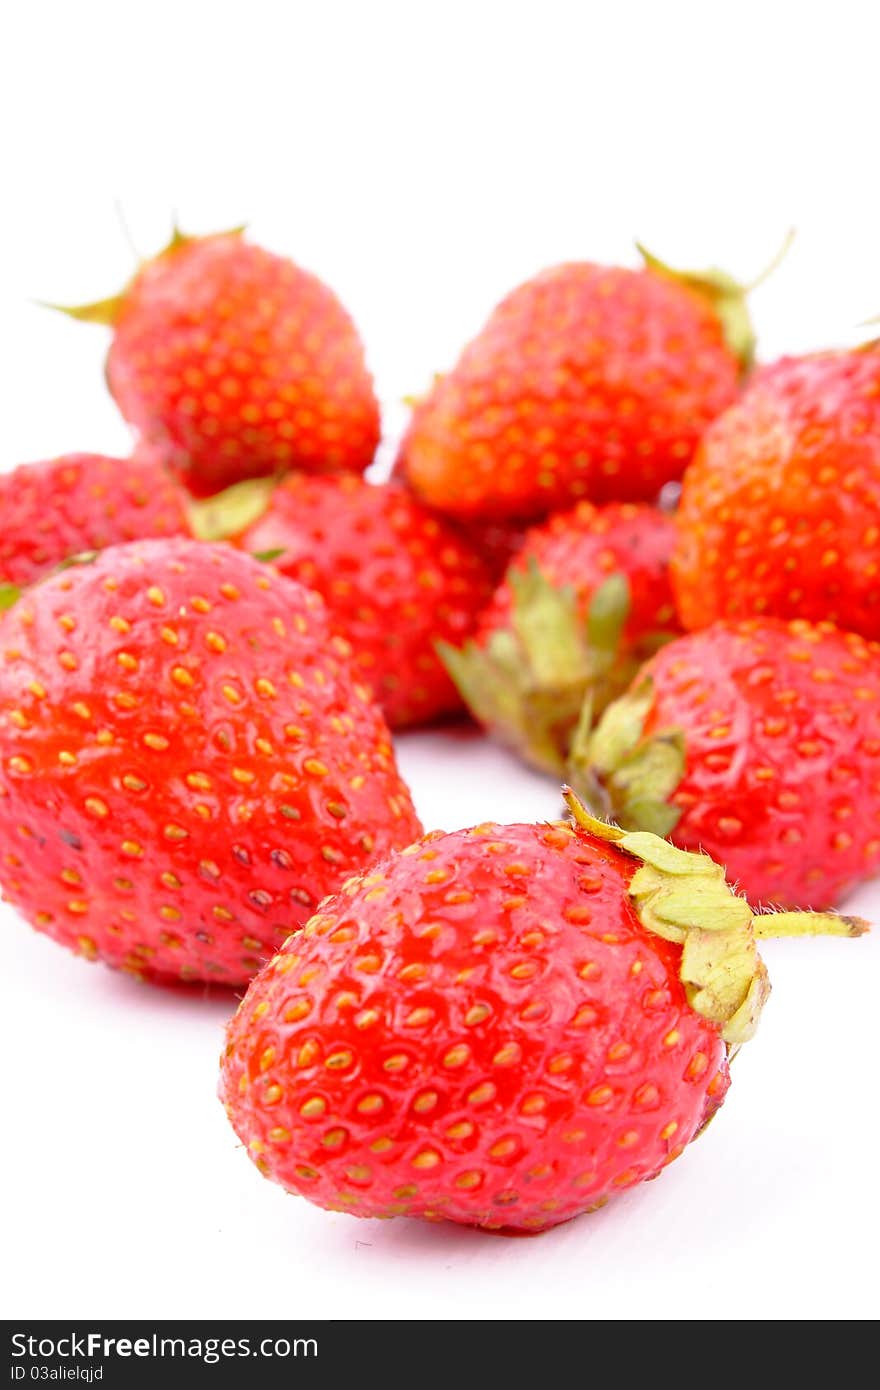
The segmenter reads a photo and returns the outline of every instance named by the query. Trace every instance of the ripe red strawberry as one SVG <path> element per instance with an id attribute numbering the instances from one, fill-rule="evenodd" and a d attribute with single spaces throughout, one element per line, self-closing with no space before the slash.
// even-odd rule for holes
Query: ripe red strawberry
<path id="1" fill-rule="evenodd" d="M 454 528 L 480 556 L 494 581 L 499 582 L 523 544 L 527 528 L 525 523 L 507 518 L 496 519 L 489 515 L 475 517 L 457 517 L 445 515 L 446 523 Z M 408 487 L 405 464 L 406 440 L 401 445 L 391 473 L 391 480 Z"/>
<path id="2" fill-rule="evenodd" d="M 781 361 L 761 374 L 740 403 L 724 414 L 708 432 L 685 479 L 679 515 L 680 537 L 673 563 L 673 579 L 682 620 L 687 628 L 701 628 L 717 618 L 758 614 L 831 620 L 874 639 L 880 634 L 880 343 L 859 350 L 832 352 Z"/>
<path id="3" fill-rule="evenodd" d="M 291 474 L 271 493 L 264 511 L 237 536 L 237 543 L 253 554 L 278 552 L 277 565 L 282 572 L 321 593 L 327 604 L 333 629 L 351 643 L 356 670 L 363 681 L 370 684 L 392 727 L 421 723 L 461 708 L 461 701 L 435 650 L 435 641 L 459 642 L 472 630 L 478 614 L 492 593 L 489 573 L 470 545 L 402 487 L 395 484 L 371 485 L 353 474 L 319 477 Z M 240 488 L 229 498 L 233 512 L 248 502 L 251 489 Z M 207 505 L 212 515 L 222 519 L 225 507 L 223 497 Z"/>
<path id="4" fill-rule="evenodd" d="M 695 276 L 677 275 L 648 256 L 646 269 L 639 271 L 580 263 L 560 265 L 521 285 L 502 302 L 447 376 L 441 376 L 415 409 L 399 462 L 413 488 L 431 505 L 460 517 L 538 518 L 581 499 L 653 501 L 663 484 L 682 475 L 705 426 L 735 399 L 740 366 L 751 359 L 753 343 L 741 287 L 718 271 Z"/>
<path id="5" fill-rule="evenodd" d="M 446 518 L 448 524 L 454 525 L 456 530 L 465 540 L 471 549 L 477 553 L 495 582 L 500 582 L 522 545 L 526 534 L 524 527 L 507 522 L 479 521 L 455 521 L 451 518 Z"/>
<path id="6" fill-rule="evenodd" d="M 671 518 L 653 507 L 613 503 L 599 509 L 586 501 L 528 532 L 516 557 L 480 621 L 474 639 L 460 652 L 443 645 L 441 652 L 475 718 L 531 762 L 558 772 L 565 767 L 571 739 L 588 693 L 594 715 L 625 689 L 643 661 L 679 631 L 667 573 L 675 532 Z"/>
<path id="7" fill-rule="evenodd" d="M 372 460 L 379 437 L 379 412 L 356 327 L 335 294 L 324 283 L 289 260 L 246 242 L 238 232 L 197 238 L 175 234 L 167 250 L 144 264 L 120 296 L 71 312 L 78 317 L 113 325 L 114 333 L 107 363 L 107 382 L 124 416 L 145 436 L 164 446 L 194 493 L 204 496 L 238 480 L 295 467 L 308 470 L 365 469 Z"/>
<path id="8" fill-rule="evenodd" d="M 721 869 L 703 856 L 685 854 L 651 835 L 629 835 L 591 819 L 573 802 L 580 825 L 489 825 L 427 838 L 360 875 L 329 900 L 254 981 L 229 1028 L 220 1089 L 233 1126 L 262 1173 L 321 1206 L 361 1216 L 412 1215 L 516 1232 L 535 1232 L 602 1205 L 609 1197 L 660 1172 L 696 1136 L 723 1100 L 729 1084 L 727 1053 L 752 1035 L 769 985 L 754 942 L 757 935 L 820 931 L 857 935 L 864 925 L 853 920 L 776 915 L 760 920 L 726 887 Z"/>
<path id="9" fill-rule="evenodd" d="M 75 554 L 102 549 L 117 542 L 190 533 L 182 493 L 154 455 L 140 450 L 128 460 L 83 453 L 65 455 L 50 461 L 23 465 L 0 477 L 0 584 L 26 585 Z"/>
<path id="10" fill-rule="evenodd" d="M 375 856 L 410 842 L 421 831 L 406 787 L 398 775 L 386 724 L 364 690 L 352 680 L 345 644 L 330 637 L 321 598 L 228 547 L 171 539 L 109 548 L 91 564 L 57 573 L 25 593 L 0 621 L 0 881 L 5 896 L 39 929 L 78 952 L 149 978 L 245 982 L 325 895 Z"/>
<path id="11" fill-rule="evenodd" d="M 665 646 L 644 669 L 627 695 L 609 707 L 594 733 L 576 751 L 574 776 L 585 799 L 628 829 L 647 829 L 666 834 L 683 849 L 701 848 L 718 861 L 751 901 L 817 907 L 834 904 L 852 886 L 880 869 L 880 646 L 826 624 L 756 619 L 739 623 L 721 622 Z"/>

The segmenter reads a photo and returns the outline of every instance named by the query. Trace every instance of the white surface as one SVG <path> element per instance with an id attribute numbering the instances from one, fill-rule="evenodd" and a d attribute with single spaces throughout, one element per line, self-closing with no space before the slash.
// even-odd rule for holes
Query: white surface
<path id="1" fill-rule="evenodd" d="M 73 448 L 125 449 L 128 437 L 100 383 L 105 336 L 32 307 L 30 297 L 74 301 L 113 292 L 132 269 L 112 211 L 120 198 L 137 242 L 148 251 L 164 239 L 170 208 L 194 231 L 251 220 L 254 238 L 292 254 L 331 281 L 358 317 L 393 425 L 398 401 L 448 362 L 502 292 L 533 271 L 563 257 L 627 260 L 633 234 L 683 264 L 715 260 L 746 276 L 760 268 L 792 222 L 801 233 L 785 267 L 753 300 L 765 355 L 854 339 L 856 322 L 879 310 L 875 60 L 880 32 L 876 6 L 777 4 L 405 4 L 111 4 L 17 5 L 2 48 L 3 187 L 15 197 L 3 223 L 0 262 L 0 466 Z M 880 941 L 768 944 L 775 991 L 758 1039 L 737 1059 L 731 1096 L 707 1135 L 662 1177 L 599 1213 L 532 1240 L 507 1240 L 410 1222 L 364 1223 L 318 1211 L 263 1182 L 238 1148 L 213 1092 L 227 1002 L 143 988 L 70 957 L 0 909 L 0 1042 L 4 1081 L 0 1159 L 0 1308 L 7 1316 L 805 1317 L 875 1316 L 878 1221 L 875 1023 Z M 441 733 L 403 739 L 401 757 L 429 825 L 554 815 L 556 792 L 483 743 Z M 849 905 L 880 918 L 876 888 Z"/>

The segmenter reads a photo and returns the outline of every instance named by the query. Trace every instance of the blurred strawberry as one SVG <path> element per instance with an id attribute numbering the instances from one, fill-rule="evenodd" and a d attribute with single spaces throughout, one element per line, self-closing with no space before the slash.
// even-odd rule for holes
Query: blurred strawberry
<path id="1" fill-rule="evenodd" d="M 417 404 L 401 450 L 400 465 L 413 488 L 432 506 L 460 517 L 538 518 L 584 497 L 594 500 L 653 500 L 665 483 L 681 476 L 706 425 L 735 400 L 740 373 L 751 363 L 754 341 L 745 305 L 746 289 L 723 272 L 677 273 L 644 252 L 646 267 L 640 271 L 582 263 L 565 264 L 546 271 L 514 290 L 499 306 L 449 374 L 437 378 L 427 396 Z"/>
<path id="2" fill-rule="evenodd" d="M 452 525 L 484 563 L 492 579 L 497 583 L 502 579 L 512 561 L 522 547 L 526 534 L 525 527 L 502 522 L 459 521 L 454 522 L 452 518 L 446 518 L 448 524 Z"/>
<path id="3" fill-rule="evenodd" d="M 189 525 L 182 492 L 152 452 L 140 448 L 129 460 L 84 453 L 68 454 L 50 461 L 21 465 L 9 473 L 0 475 L 0 584 L 24 586 L 71 557 L 84 552 L 97 551 L 116 543 L 146 538 L 189 534 Z"/>
<path id="4" fill-rule="evenodd" d="M 288 260 L 245 241 L 239 231 L 193 238 L 176 231 L 167 249 L 143 264 L 127 287 L 114 298 L 66 311 L 77 318 L 112 325 L 114 332 L 107 362 L 108 385 L 124 416 L 147 438 L 160 443 L 195 494 L 210 494 L 238 480 L 294 467 L 317 471 L 364 470 L 372 460 L 379 437 L 379 410 L 355 325 L 334 293 L 313 275 Z"/>
<path id="5" fill-rule="evenodd" d="M 531 762 L 554 771 L 562 771 L 586 698 L 591 717 L 625 689 L 640 665 L 679 630 L 669 584 L 668 565 L 676 531 L 671 517 L 653 507 L 613 503 L 601 508 L 584 502 L 528 532 L 504 579 L 481 618 L 473 639 L 460 651 L 443 644 L 440 652 L 472 713 L 489 730 Z"/>
<path id="6" fill-rule="evenodd" d="M 719 618 L 758 615 L 826 619 L 875 639 L 880 635 L 880 343 L 857 349 L 784 359 L 761 372 L 740 403 L 721 416 L 707 433 L 685 478 L 678 518 L 679 538 L 671 568 L 682 623 L 698 629 Z"/>
<path id="7" fill-rule="evenodd" d="M 722 621 L 669 643 L 645 666 L 628 692 L 608 707 L 594 731 L 580 730 L 569 775 L 591 807 L 629 829 L 668 835 L 682 849 L 703 850 L 720 863 L 753 903 L 822 907 L 834 904 L 856 883 L 878 873 L 880 859 L 880 646 L 827 624 L 756 618 L 740 622 Z"/>
<path id="8" fill-rule="evenodd" d="M 393 483 L 372 485 L 352 474 L 319 477 L 291 474 L 273 489 L 248 483 L 206 504 L 200 514 L 212 534 L 234 532 L 236 543 L 253 554 L 270 554 L 281 572 L 320 592 L 327 603 L 333 629 L 349 641 L 360 678 L 370 684 L 392 727 L 421 723 L 461 708 L 461 701 L 435 650 L 436 641 L 459 642 L 467 636 L 492 592 L 489 573 L 468 542 L 403 488 Z M 247 523 L 238 528 L 233 517 L 249 514 Z"/>

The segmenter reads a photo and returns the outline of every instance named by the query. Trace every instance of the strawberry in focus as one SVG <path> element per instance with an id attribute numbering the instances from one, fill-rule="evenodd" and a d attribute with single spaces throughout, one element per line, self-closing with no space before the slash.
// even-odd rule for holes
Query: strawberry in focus
<path id="1" fill-rule="evenodd" d="M 0 880 L 4 895 L 34 926 L 68 947 L 148 979 L 207 980 L 240 985 L 346 876 L 421 833 L 408 791 L 397 772 L 389 732 L 378 708 L 352 676 L 346 645 L 330 635 L 321 598 L 230 547 L 168 539 L 109 548 L 92 563 L 64 570 L 33 586 L 0 619 Z"/>
<path id="2" fill-rule="evenodd" d="M 168 248 L 144 264 L 120 296 L 69 312 L 79 318 L 113 325 L 113 338 L 107 360 L 107 381 L 121 412 L 144 437 L 163 447 L 193 493 L 207 495 L 241 479 L 296 468 L 315 471 L 364 470 L 372 460 L 379 437 L 379 411 L 357 330 L 343 305 L 325 284 L 287 259 L 248 242 L 238 232 L 190 238 L 176 231 Z"/>
<path id="3" fill-rule="evenodd" d="M 571 778 L 589 805 L 630 830 L 648 830 L 667 835 L 683 849 L 702 849 L 718 861 L 753 903 L 822 907 L 833 905 L 853 886 L 880 870 L 880 646 L 826 624 L 810 624 L 803 620 L 753 619 L 736 623 L 723 621 L 668 644 L 645 666 L 629 692 L 609 707 L 593 732 L 586 732 L 574 751 Z"/>
<path id="4" fill-rule="evenodd" d="M 664 484 L 681 476 L 705 427 L 736 399 L 740 372 L 752 360 L 753 340 L 744 303 L 745 290 L 724 273 L 678 274 L 648 255 L 641 271 L 578 262 L 547 270 L 513 291 L 496 309 L 479 335 L 466 347 L 453 371 L 439 378 L 415 408 L 397 466 L 428 504 L 458 517 L 537 519 L 586 498 L 596 501 L 653 501 Z"/>
<path id="5" fill-rule="evenodd" d="M 461 701 L 435 650 L 435 641 L 459 642 L 469 634 L 492 591 L 489 573 L 468 542 L 425 507 L 407 489 L 393 483 L 371 485 L 353 474 L 319 477 L 291 474 L 270 492 L 264 511 L 233 539 L 250 554 L 275 554 L 277 567 L 283 573 L 318 591 L 327 603 L 331 627 L 350 642 L 358 678 L 370 685 L 392 728 L 422 723 L 461 708 Z M 224 515 L 223 497 L 206 504 L 215 519 Z M 232 504 L 237 507 L 246 501 L 246 489 L 238 489 Z"/>
<path id="6" fill-rule="evenodd" d="M 680 614 L 686 628 L 698 629 L 721 617 L 771 616 L 827 619 L 873 639 L 880 635 L 880 343 L 862 348 L 781 360 L 762 372 L 740 402 L 718 419 L 707 433 L 685 478 L 678 519 L 679 535 L 672 573 Z"/>
<path id="7" fill-rule="evenodd" d="M 253 982 L 229 1027 L 220 1090 L 235 1131 L 262 1173 L 323 1207 L 365 1217 L 410 1215 L 515 1233 L 536 1232 L 603 1205 L 609 1198 L 661 1172 L 696 1136 L 722 1103 L 729 1085 L 728 1054 L 752 1036 L 770 986 L 755 943 L 759 934 L 860 933 L 864 924 L 848 919 L 781 914 L 760 920 L 726 887 L 720 868 L 703 855 L 687 855 L 651 835 L 629 835 L 589 818 L 574 799 L 575 825 L 487 825 L 426 838 L 351 881 L 332 897 Z"/>
<path id="8" fill-rule="evenodd" d="M 189 526 L 182 493 L 154 454 L 140 449 L 129 460 L 84 453 L 68 454 L 46 462 L 24 464 L 0 476 L 0 585 L 25 586 L 75 555 L 103 549 L 117 543 L 154 537 L 189 535 Z"/>
<path id="9" fill-rule="evenodd" d="M 486 728 L 532 763 L 555 772 L 562 772 L 587 695 L 594 715 L 625 689 L 643 661 L 679 632 L 667 571 L 676 531 L 671 517 L 653 507 L 633 504 L 581 504 L 528 531 L 507 574 L 481 618 L 473 639 L 460 651 L 445 645 L 440 650 L 471 712 Z"/>

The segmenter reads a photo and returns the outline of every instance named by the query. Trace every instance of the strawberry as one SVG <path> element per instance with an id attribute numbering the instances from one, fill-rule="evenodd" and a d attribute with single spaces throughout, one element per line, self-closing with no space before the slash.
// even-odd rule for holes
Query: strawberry
<path id="1" fill-rule="evenodd" d="M 407 788 L 398 776 L 387 726 L 366 692 L 352 680 L 345 644 L 330 637 L 321 598 L 232 548 L 189 540 L 157 540 L 109 548 L 90 564 L 66 569 L 28 590 L 0 620 L 0 880 L 5 896 L 38 928 L 68 947 L 146 978 L 243 982 L 346 876 L 421 833 Z"/>
<path id="2" fill-rule="evenodd" d="M 114 326 L 107 364 L 107 383 L 124 416 L 146 437 L 162 445 L 194 494 L 206 495 L 241 479 L 295 467 L 309 470 L 364 469 L 371 463 L 379 437 L 379 410 L 355 325 L 334 293 L 318 279 L 289 260 L 245 241 L 239 232 L 195 238 L 175 232 L 169 247 L 142 266 L 120 296 L 68 312 L 80 318 Z"/>
<path id="3" fill-rule="evenodd" d="M 439 378 L 415 409 L 398 464 L 415 490 L 431 505 L 456 516 L 536 519 L 586 497 L 595 500 L 652 501 L 665 483 L 681 476 L 706 425 L 735 399 L 740 368 L 751 360 L 753 341 L 744 302 L 745 289 L 719 271 L 693 275 L 675 273 L 645 253 L 646 268 L 640 271 L 577 262 L 551 268 L 517 288 L 498 306 L 481 332 L 465 349 L 453 371 Z"/>
<path id="4" fill-rule="evenodd" d="M 229 526 L 224 514 L 248 507 L 256 491 L 257 508 L 266 508 L 238 534 L 237 543 L 253 554 L 277 553 L 277 565 L 283 573 L 320 592 L 327 604 L 332 628 L 351 643 L 358 677 L 371 686 L 392 727 L 422 723 L 461 708 L 461 701 L 435 650 L 435 640 L 460 641 L 468 634 L 492 592 L 489 574 L 471 546 L 402 487 L 392 483 L 372 485 L 352 474 L 318 477 L 290 474 L 272 491 L 246 484 L 206 505 L 211 525 Z"/>
<path id="5" fill-rule="evenodd" d="M 20 586 L 29 583 L 72 556 L 124 541 L 190 533 L 182 493 L 153 454 L 142 450 L 127 460 L 83 453 L 65 455 L 50 461 L 22 465 L 0 476 L 0 584 Z"/>
<path id="6" fill-rule="evenodd" d="M 456 531 L 479 556 L 494 581 L 499 583 L 524 542 L 526 532 L 524 527 L 509 523 L 488 521 L 456 522 L 451 518 L 446 518 L 447 524 L 454 525 Z"/>
<path id="7" fill-rule="evenodd" d="M 683 624 L 693 630 L 722 617 L 743 617 L 755 614 L 830 620 L 875 639 L 880 633 L 880 342 L 865 348 L 784 360 L 763 371 L 742 400 L 711 426 L 685 479 L 679 516 L 679 540 L 673 563 L 673 580 Z"/>
<path id="8" fill-rule="evenodd" d="M 572 798 L 577 824 L 494 825 L 428 837 L 359 875 L 326 903 L 253 982 L 228 1030 L 220 1090 L 236 1132 L 263 1173 L 321 1206 L 365 1217 L 405 1214 L 513 1232 L 535 1232 L 602 1205 L 608 1198 L 658 1173 L 690 1143 L 721 1104 L 729 1085 L 727 1054 L 752 1036 L 769 984 L 755 944 L 760 935 L 823 931 L 854 935 L 865 928 L 857 920 L 789 914 L 758 918 L 725 885 L 721 869 L 704 856 L 686 854 L 649 834 L 630 835 L 590 818 Z"/>
<path id="9" fill-rule="evenodd" d="M 525 523 L 509 518 L 496 519 L 490 515 L 473 517 L 459 517 L 446 515 L 446 522 L 456 530 L 479 555 L 496 583 L 500 582 L 523 543 L 527 528 Z M 400 442 L 391 473 L 391 480 L 408 487 L 405 463 L 409 435 L 407 434 Z"/>
<path id="10" fill-rule="evenodd" d="M 590 804 L 629 829 L 647 829 L 666 834 L 682 849 L 703 849 L 722 865 L 753 903 L 830 906 L 858 881 L 878 872 L 880 856 L 880 646 L 826 624 L 812 625 L 802 620 L 754 619 L 736 623 L 723 621 L 668 644 L 647 664 L 628 693 L 607 709 L 597 728 L 575 748 L 573 778 Z"/>
<path id="11" fill-rule="evenodd" d="M 624 503 L 599 507 L 585 501 L 528 532 L 506 576 L 481 619 L 473 640 L 461 651 L 442 645 L 441 653 L 475 717 L 528 760 L 553 771 L 562 771 L 587 692 L 593 714 L 624 690 L 644 660 L 679 631 L 668 578 L 668 563 L 675 533 L 672 518 L 655 508 Z"/>

